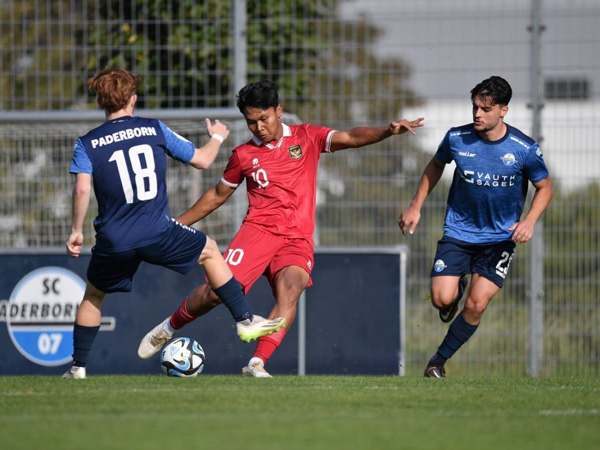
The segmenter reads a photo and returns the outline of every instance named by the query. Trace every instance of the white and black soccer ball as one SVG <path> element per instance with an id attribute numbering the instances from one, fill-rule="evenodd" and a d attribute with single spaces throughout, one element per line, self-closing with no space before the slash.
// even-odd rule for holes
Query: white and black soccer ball
<path id="1" fill-rule="evenodd" d="M 196 376 L 204 370 L 205 356 L 204 351 L 197 341 L 187 337 L 178 337 L 168 343 L 162 350 L 160 360 L 161 367 L 164 373 L 169 376 L 184 377 L 192 377 Z"/>

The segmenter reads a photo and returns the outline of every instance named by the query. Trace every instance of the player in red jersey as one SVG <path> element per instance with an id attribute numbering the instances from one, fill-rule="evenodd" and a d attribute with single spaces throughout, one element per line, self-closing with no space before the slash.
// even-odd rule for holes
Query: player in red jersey
<path id="1" fill-rule="evenodd" d="M 268 317 L 284 317 L 286 325 L 276 333 L 259 338 L 254 355 L 242 370 L 244 376 L 271 377 L 263 366 L 283 340 L 296 315 L 298 299 L 305 288 L 311 285 L 311 274 L 314 263 L 314 244 L 312 236 L 314 231 L 318 161 L 322 153 L 331 153 L 344 149 L 361 147 L 381 141 L 393 135 L 409 132 L 415 134 L 413 129 L 423 126 L 423 119 L 394 121 L 389 126 L 380 128 L 358 127 L 344 132 L 307 124 L 289 126 L 281 122 L 283 111 L 275 84 L 265 81 L 250 84 L 241 89 L 237 97 L 237 105 L 253 135 L 250 141 L 235 148 L 220 182 L 208 191 L 187 211 L 176 220 L 188 226 L 202 219 L 225 203 L 242 182 L 246 180 L 249 205 L 247 214 L 240 229 L 225 253 L 225 259 L 246 294 L 261 275 L 267 276 L 277 302 Z M 208 284 L 195 289 L 171 317 L 171 324 L 177 330 L 221 303 Z"/>

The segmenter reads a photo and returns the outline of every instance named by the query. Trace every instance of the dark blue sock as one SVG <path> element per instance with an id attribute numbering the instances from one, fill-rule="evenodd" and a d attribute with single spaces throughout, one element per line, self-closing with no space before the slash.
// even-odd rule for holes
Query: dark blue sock
<path id="1" fill-rule="evenodd" d="M 461 314 L 459 314 L 450 326 L 448 332 L 439 348 L 437 352 L 443 357 L 449 360 L 457 350 L 474 334 L 478 327 L 478 325 L 472 325 L 467 323 Z"/>
<path id="2" fill-rule="evenodd" d="M 443 367 L 447 359 L 438 353 L 436 351 L 436 353 L 430 360 L 428 364 L 429 366 L 442 367 Z"/>
<path id="3" fill-rule="evenodd" d="M 213 290 L 219 297 L 229 310 L 234 319 L 238 322 L 248 319 L 252 320 L 252 315 L 249 310 L 248 302 L 244 295 L 240 286 L 236 279 L 233 276 L 231 279 L 219 288 L 213 288 Z"/>
<path id="4" fill-rule="evenodd" d="M 100 326 L 90 327 L 75 324 L 74 327 L 73 339 L 74 351 L 72 356 L 74 361 L 74 365 L 82 367 L 85 367 L 87 362 L 88 356 Z"/>

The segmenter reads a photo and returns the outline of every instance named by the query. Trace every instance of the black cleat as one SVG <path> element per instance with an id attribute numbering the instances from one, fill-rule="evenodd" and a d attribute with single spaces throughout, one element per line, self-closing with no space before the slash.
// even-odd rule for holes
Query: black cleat
<path id="1" fill-rule="evenodd" d="M 445 370 L 444 366 L 438 366 L 428 365 L 426 368 L 424 373 L 424 377 L 431 378 L 445 378 Z"/>
<path id="2" fill-rule="evenodd" d="M 458 292 L 457 296 L 451 304 L 446 307 L 440 309 L 439 314 L 440 320 L 445 323 L 450 322 L 455 316 L 458 310 L 459 303 L 465 291 L 468 284 L 467 275 L 464 275 L 460 278 L 458 288 Z"/>

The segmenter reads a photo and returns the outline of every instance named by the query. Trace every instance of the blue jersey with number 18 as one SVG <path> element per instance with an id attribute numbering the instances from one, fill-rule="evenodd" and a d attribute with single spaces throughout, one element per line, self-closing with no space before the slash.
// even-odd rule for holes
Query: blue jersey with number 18
<path id="1" fill-rule="evenodd" d="M 168 203 L 166 188 L 167 155 L 187 164 L 193 158 L 195 145 L 175 133 L 159 120 L 128 116 L 108 121 L 77 139 L 70 170 L 72 174 L 85 173 L 92 175 L 95 195 L 98 203 L 98 215 L 93 222 L 96 232 L 96 249 L 108 253 L 119 252 L 147 245 L 157 241 L 172 224 Z"/>

